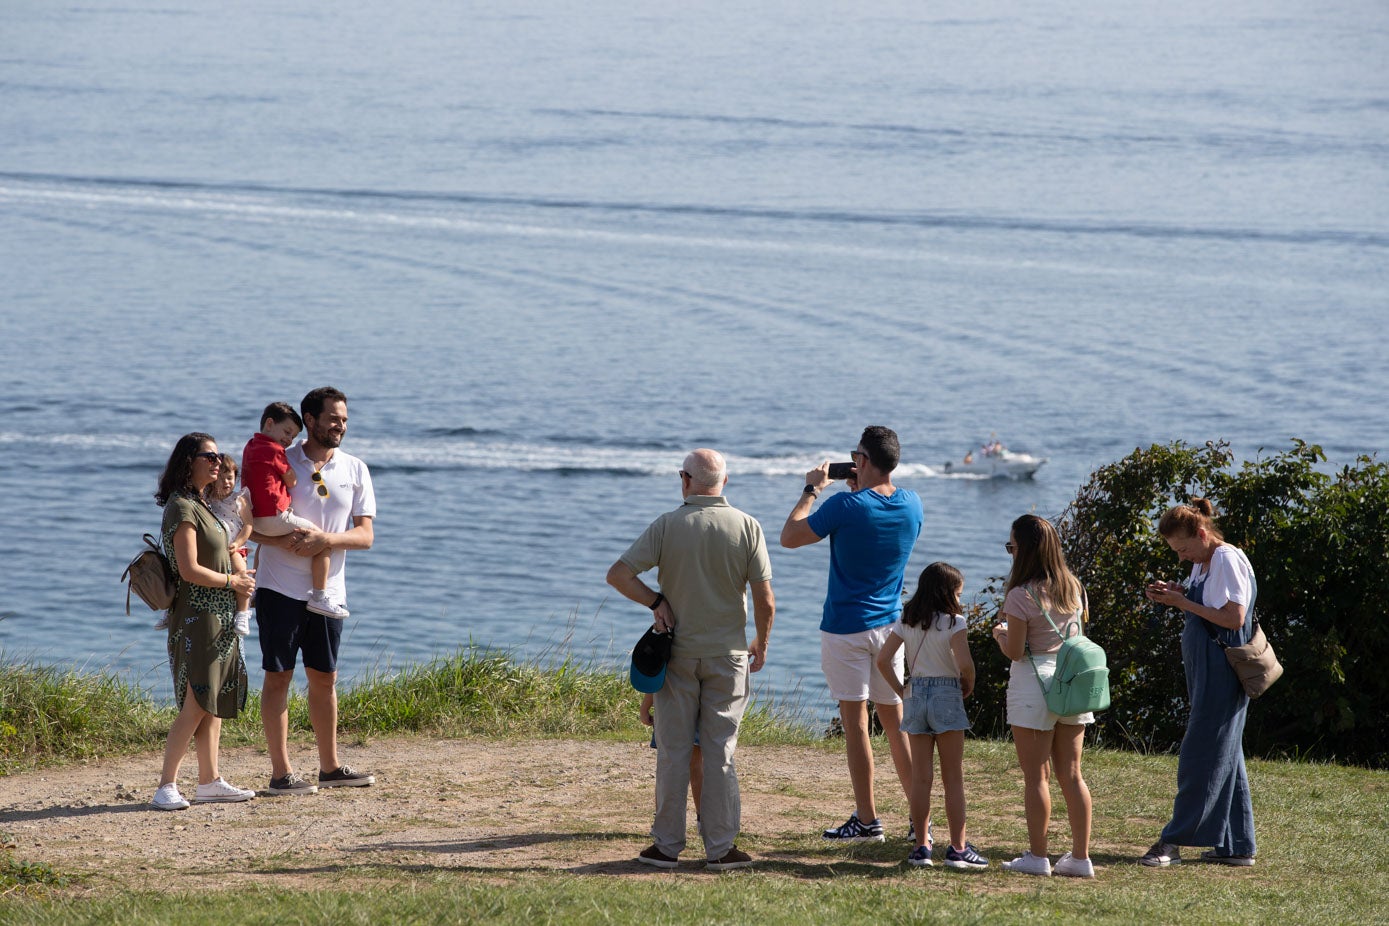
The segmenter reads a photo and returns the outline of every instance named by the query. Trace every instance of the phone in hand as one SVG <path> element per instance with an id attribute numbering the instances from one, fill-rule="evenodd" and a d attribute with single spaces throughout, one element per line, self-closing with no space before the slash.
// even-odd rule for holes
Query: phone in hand
<path id="1" fill-rule="evenodd" d="M 830 463 L 828 473 L 829 478 L 833 480 L 845 480 L 851 478 L 855 475 L 855 465 L 851 462 L 845 463 Z"/>

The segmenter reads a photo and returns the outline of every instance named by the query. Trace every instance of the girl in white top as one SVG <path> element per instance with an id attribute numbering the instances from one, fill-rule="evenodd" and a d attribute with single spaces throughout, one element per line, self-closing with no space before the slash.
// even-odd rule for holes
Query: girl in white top
<path id="1" fill-rule="evenodd" d="M 244 488 L 236 490 L 238 467 L 234 457 L 224 452 L 219 477 L 206 489 L 206 497 L 210 508 L 225 528 L 229 543 L 231 563 L 234 575 L 253 574 L 248 569 L 244 551 L 252 532 L 250 504 Z M 235 632 L 242 637 L 249 635 L 250 596 L 238 593 L 235 604 L 234 623 Z"/>
<path id="2" fill-rule="evenodd" d="M 904 702 L 901 730 L 910 736 L 913 774 L 910 802 L 916 844 L 907 861 L 918 868 L 932 865 L 932 840 L 929 826 L 933 751 L 938 751 L 951 841 L 943 864 L 961 870 L 987 869 L 988 861 L 965 838 L 965 795 L 963 777 L 964 732 L 970 728 L 962 700 L 973 692 L 976 671 L 968 646 L 965 618 L 960 614 L 963 576 L 948 563 L 936 562 L 923 569 L 915 595 L 908 601 L 898 622 L 892 625 L 876 660 L 878 670 Z M 897 676 L 894 660 L 898 649 L 904 647 L 911 684 L 910 692 Z"/>

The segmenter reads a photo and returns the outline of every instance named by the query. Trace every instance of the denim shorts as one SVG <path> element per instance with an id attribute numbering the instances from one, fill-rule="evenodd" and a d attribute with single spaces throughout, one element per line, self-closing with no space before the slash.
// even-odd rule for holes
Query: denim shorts
<path id="1" fill-rule="evenodd" d="M 901 730 L 906 733 L 920 735 L 936 735 L 948 732 L 970 730 L 970 725 L 964 707 L 962 692 L 958 678 L 948 677 L 923 677 L 911 679 L 911 686 L 904 703 Z"/>

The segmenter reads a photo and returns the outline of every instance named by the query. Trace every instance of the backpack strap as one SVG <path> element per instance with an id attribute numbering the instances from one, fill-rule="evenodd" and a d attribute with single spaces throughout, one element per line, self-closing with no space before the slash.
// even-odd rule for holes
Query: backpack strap
<path id="1" fill-rule="evenodd" d="M 1051 617 L 1040 599 L 1029 584 L 1025 589 L 1028 595 L 1051 626 L 1063 643 L 1075 634 L 1063 634 Z M 1025 640 L 1024 649 L 1030 663 L 1034 669 L 1034 673 L 1044 694 L 1049 693 L 1049 689 L 1043 684 L 1030 651 L 1030 647 Z M 1080 634 L 1084 636 L 1084 615 L 1088 613 L 1088 599 L 1084 588 L 1082 585 L 1082 613 Z M 1068 625 L 1068 630 L 1074 622 L 1070 621 Z"/>

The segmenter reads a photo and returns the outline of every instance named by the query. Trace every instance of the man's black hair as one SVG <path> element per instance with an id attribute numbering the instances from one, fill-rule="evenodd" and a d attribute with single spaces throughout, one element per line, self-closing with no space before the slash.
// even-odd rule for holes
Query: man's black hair
<path id="1" fill-rule="evenodd" d="M 312 417 L 317 418 L 321 415 L 323 408 L 327 403 L 337 401 L 347 402 L 347 398 L 344 393 L 334 387 L 324 386 L 315 389 L 306 394 L 300 404 L 300 410 L 304 418 Z"/>
<path id="2" fill-rule="evenodd" d="M 900 460 L 900 444 L 897 434 L 891 429 L 884 426 L 870 426 L 865 428 L 860 439 L 860 444 L 875 468 L 884 473 L 890 473 L 896 468 Z"/>

